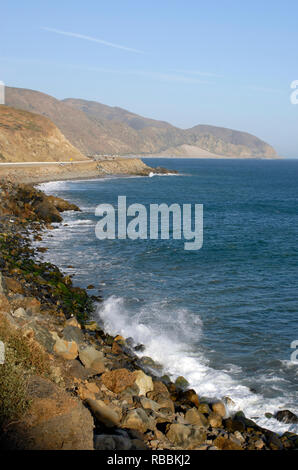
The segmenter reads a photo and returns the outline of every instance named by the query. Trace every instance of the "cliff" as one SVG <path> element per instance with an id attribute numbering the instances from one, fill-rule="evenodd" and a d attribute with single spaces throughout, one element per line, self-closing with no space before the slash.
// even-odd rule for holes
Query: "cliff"
<path id="1" fill-rule="evenodd" d="M 47 118 L 43 116 L 29 112 L 1 105 L 0 108 L 0 162 L 30 162 L 35 161 L 46 162 L 69 161 L 71 157 L 74 161 L 88 160 L 83 154 L 68 141 L 57 127 Z"/>

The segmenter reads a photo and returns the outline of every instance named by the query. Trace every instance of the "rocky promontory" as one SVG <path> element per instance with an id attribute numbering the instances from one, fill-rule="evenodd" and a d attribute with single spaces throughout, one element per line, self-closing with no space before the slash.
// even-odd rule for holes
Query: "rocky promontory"
<path id="1" fill-rule="evenodd" d="M 42 261 L 42 249 L 31 242 L 41 240 L 44 230 L 53 230 L 51 223 L 61 219 L 63 211 L 80 209 L 63 200 L 47 196 L 33 187 L 5 181 L 0 184 L 0 340 L 5 344 L 5 361 L 0 367 L 0 447 L 6 449 L 47 450 L 69 449 L 76 450 L 238 450 L 293 450 L 298 448 L 298 436 L 288 432 L 281 436 L 260 427 L 241 412 L 229 414 L 229 397 L 221 401 L 211 402 L 198 395 L 181 376 L 174 383 L 168 376 L 161 376 L 160 367 L 150 358 L 137 356 L 143 347 L 131 338 L 113 337 L 106 333 L 103 326 L 92 320 L 95 303 L 101 302 L 101 298 L 88 295 L 87 291 L 74 285 L 70 276 L 65 276 L 56 266 Z M 274 417 L 288 423 L 298 418 L 285 410 Z"/>

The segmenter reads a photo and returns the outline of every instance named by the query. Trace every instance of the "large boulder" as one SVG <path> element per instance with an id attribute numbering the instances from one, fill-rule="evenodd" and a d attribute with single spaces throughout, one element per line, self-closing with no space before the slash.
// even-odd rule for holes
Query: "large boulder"
<path id="1" fill-rule="evenodd" d="M 147 375 L 143 372 L 143 371 L 139 370 L 134 372 L 133 373 L 135 379 L 135 383 L 138 387 L 140 392 L 139 393 L 140 396 L 146 396 L 147 393 L 154 390 L 154 387 L 153 382 L 151 377 Z"/>
<path id="2" fill-rule="evenodd" d="M 104 358 L 104 354 L 103 353 L 92 346 L 88 346 L 84 347 L 80 347 L 79 353 L 79 357 L 81 361 L 84 365 L 87 368 L 95 370 L 98 374 L 105 372 Z"/>
<path id="3" fill-rule="evenodd" d="M 31 406 L 24 416 L 14 423 L 10 423 L 5 434 L 1 436 L 2 440 L 1 447 L 13 450 L 93 450 L 93 432 L 94 424 L 93 419 L 88 409 L 84 407 L 81 401 L 65 392 L 59 387 L 48 380 L 36 376 L 30 379 L 28 386 L 28 394 L 31 400 Z"/>
<path id="4" fill-rule="evenodd" d="M 140 370 L 132 372 L 126 369 L 117 369 L 112 371 L 104 373 L 101 378 L 102 382 L 108 389 L 117 394 L 121 393 L 128 388 L 130 388 L 136 385 L 139 391 L 138 395 L 142 396 L 146 396 L 147 392 L 153 391 L 154 387 L 153 382 L 151 377 L 147 376 L 144 372 Z"/>
<path id="5" fill-rule="evenodd" d="M 59 356 L 66 360 L 75 360 L 78 355 L 78 348 L 77 344 L 73 341 L 68 341 L 60 338 L 56 332 L 53 332 L 52 335 L 55 341 L 54 348 L 53 346 L 53 351 Z"/>
<path id="6" fill-rule="evenodd" d="M 119 411 L 118 413 L 113 409 L 100 400 L 96 400 L 88 398 L 86 401 L 86 403 L 89 407 L 92 413 L 100 423 L 109 428 L 111 428 L 115 426 L 119 426 L 120 420 Z"/>
<path id="7" fill-rule="evenodd" d="M 184 418 L 186 423 L 195 425 L 203 427 L 207 427 L 208 425 L 208 421 L 205 416 L 201 413 L 195 408 L 190 408 L 186 413 Z"/>
<path id="8" fill-rule="evenodd" d="M 154 424 L 153 420 L 148 417 L 145 411 L 141 408 L 137 408 L 137 409 L 130 410 L 125 417 L 122 422 L 122 426 L 125 428 L 136 430 L 142 433 L 144 433 L 149 429 L 153 429 L 154 425 Z"/>
<path id="9" fill-rule="evenodd" d="M 283 411 L 279 411 L 273 416 L 279 421 L 288 424 L 293 424 L 298 423 L 298 418 L 295 414 L 288 410 L 281 410 Z"/>

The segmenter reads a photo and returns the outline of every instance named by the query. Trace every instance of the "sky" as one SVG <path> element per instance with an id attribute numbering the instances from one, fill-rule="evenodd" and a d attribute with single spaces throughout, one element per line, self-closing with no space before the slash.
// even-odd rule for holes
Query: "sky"
<path id="1" fill-rule="evenodd" d="M 187 128 L 200 124 L 222 126 L 252 133 L 273 145 L 280 155 L 292 158 L 298 157 L 298 105 L 291 104 L 291 83 L 298 78 L 298 2 L 294 0 L 251 0 L 247 2 L 236 0 L 152 0 L 148 1 L 132 0 L 86 0 L 16 1 L 1 3 L 0 54 L 0 78 L 6 85 L 39 90 L 61 99 L 69 97 L 86 99 L 124 108 L 144 116 L 167 121 L 181 128 Z"/>

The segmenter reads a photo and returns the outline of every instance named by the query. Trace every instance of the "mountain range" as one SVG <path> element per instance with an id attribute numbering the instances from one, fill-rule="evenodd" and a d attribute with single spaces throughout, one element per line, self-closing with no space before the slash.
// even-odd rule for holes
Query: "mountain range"
<path id="1" fill-rule="evenodd" d="M 97 102 L 71 98 L 60 100 L 38 91 L 18 88 L 6 87 L 6 105 L 19 109 L 42 115 L 50 119 L 60 130 L 73 146 L 86 156 L 91 156 L 100 154 L 137 155 L 155 155 L 203 157 L 208 157 L 273 158 L 278 157 L 275 151 L 269 144 L 254 136 L 244 132 L 218 127 L 206 125 L 199 125 L 189 129 L 180 129 L 166 122 L 146 118 L 121 108 L 108 106 Z"/>

